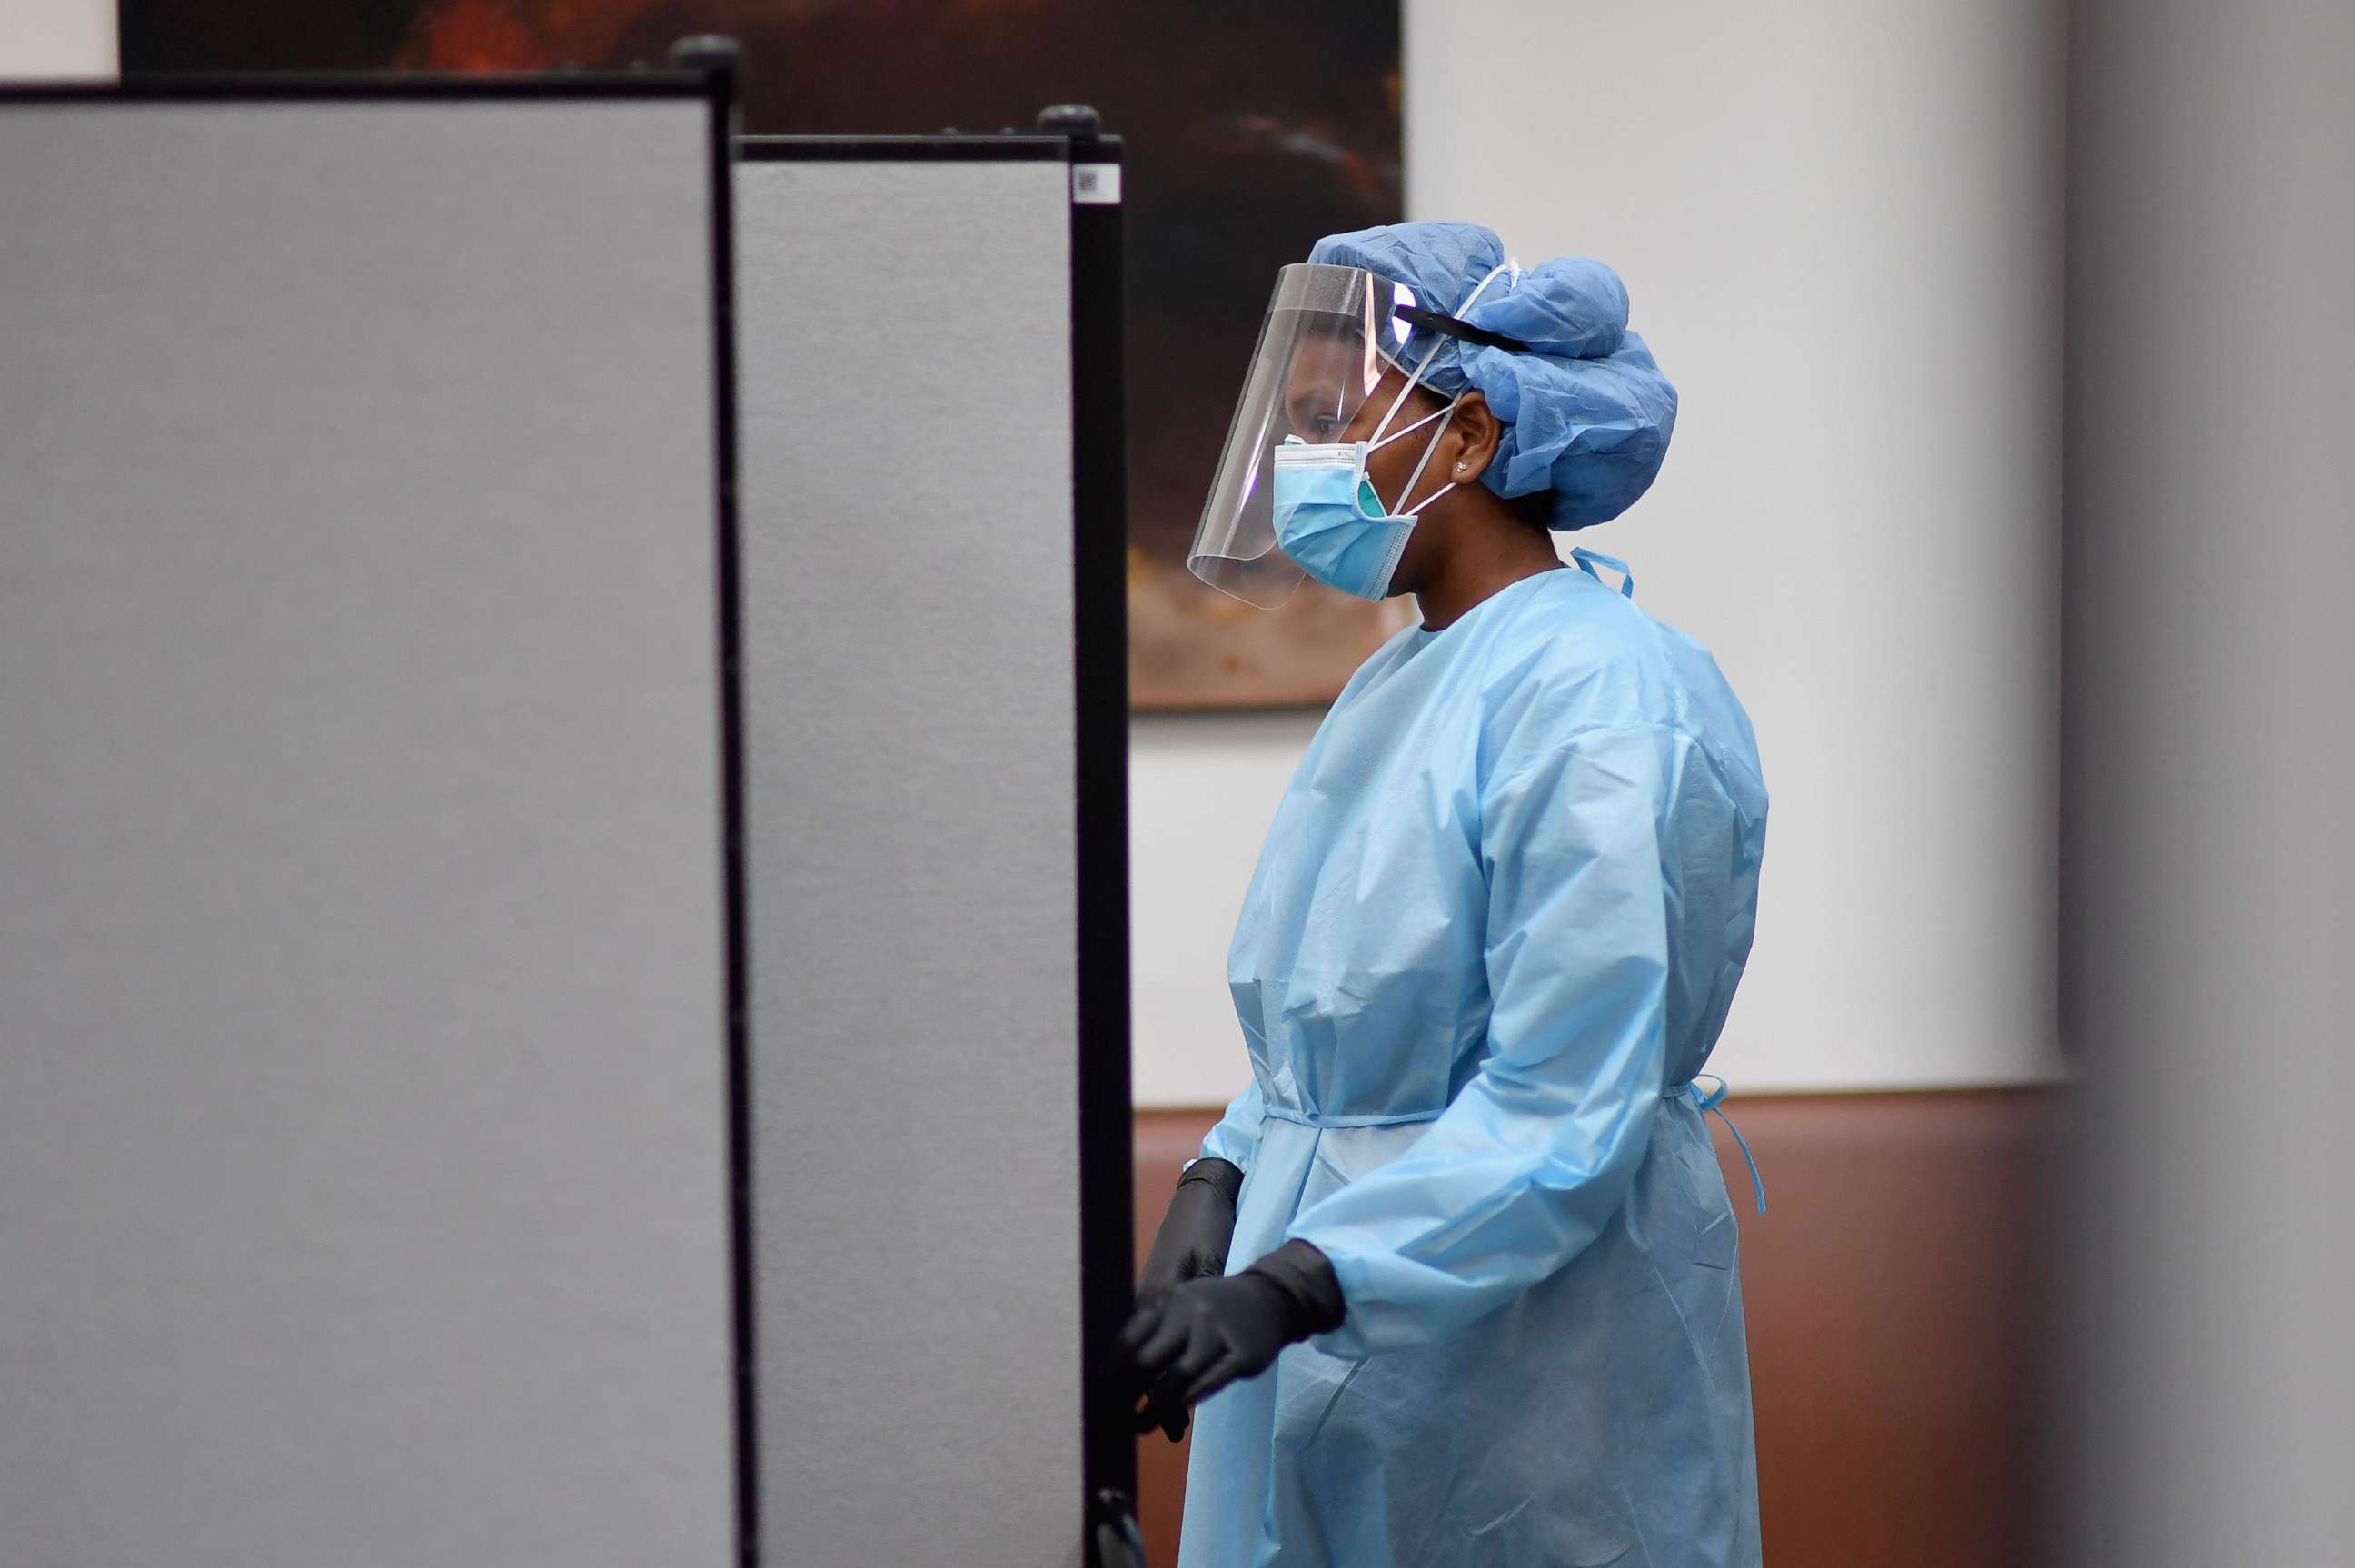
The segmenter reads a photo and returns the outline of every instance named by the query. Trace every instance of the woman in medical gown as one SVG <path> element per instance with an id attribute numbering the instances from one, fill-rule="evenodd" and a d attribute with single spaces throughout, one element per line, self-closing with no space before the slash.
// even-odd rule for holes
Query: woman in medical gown
<path id="1" fill-rule="evenodd" d="M 1423 614 L 1362 666 L 1325 718 L 1277 808 L 1231 943 L 1228 976 L 1251 1073 L 1173 1199 L 1122 1345 L 1145 1423 L 1194 1431 L 1180 1561 L 1184 1568 L 1433 1568 L 1436 1565 L 1754 1565 L 1760 1561 L 1748 1376 L 1733 1212 L 1703 1116 L 1722 1089 L 1703 1076 L 1751 948 L 1767 804 L 1751 723 L 1707 650 L 1637 608 L 1625 567 L 1582 549 L 1561 560 L 1555 536 L 1617 516 L 1647 488 L 1668 448 L 1677 396 L 1627 322 L 1627 294 L 1610 269 L 1587 260 L 1511 266 L 1493 232 L 1466 224 L 1407 224 L 1328 239 L 1282 276 L 1192 560 L 1213 586 L 1271 605 L 1308 576 L 1371 600 L 1412 592 Z"/>

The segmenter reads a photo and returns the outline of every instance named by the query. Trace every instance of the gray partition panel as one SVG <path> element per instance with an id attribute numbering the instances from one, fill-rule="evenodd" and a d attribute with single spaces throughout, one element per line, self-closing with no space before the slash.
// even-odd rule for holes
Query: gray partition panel
<path id="1" fill-rule="evenodd" d="M 1076 1559 L 1081 1488 L 1078 1136 L 1071 217 L 1064 160 L 751 162 L 738 171 L 745 723 L 762 1537 L 773 1567 L 929 1563 L 1034 1568 Z"/>
<path id="2" fill-rule="evenodd" d="M 734 1561 L 720 671 L 718 667 L 713 99 L 682 84 L 662 91 L 176 99 L 0 100 L 0 1560 L 44 1568 L 719 1564 Z"/>

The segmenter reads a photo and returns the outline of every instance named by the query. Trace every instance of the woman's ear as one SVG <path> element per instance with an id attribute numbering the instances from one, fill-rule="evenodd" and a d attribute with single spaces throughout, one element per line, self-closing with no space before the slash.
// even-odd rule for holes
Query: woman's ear
<path id="1" fill-rule="evenodd" d="M 1467 485 L 1478 479 L 1495 455 L 1501 438 L 1502 424 L 1477 389 L 1464 393 L 1444 432 L 1441 450 L 1434 454 L 1434 462 L 1444 465 L 1443 478 L 1460 485 Z"/>

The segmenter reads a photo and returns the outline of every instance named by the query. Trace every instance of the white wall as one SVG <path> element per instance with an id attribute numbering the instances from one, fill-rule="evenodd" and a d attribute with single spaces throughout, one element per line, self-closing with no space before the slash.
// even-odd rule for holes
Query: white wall
<path id="1" fill-rule="evenodd" d="M 1131 724 L 1134 1058 L 1134 1097 L 1140 1105 L 1198 1105 L 1221 1103 L 1247 1083 L 1250 1071 L 1225 985 L 1227 947 L 1261 843 L 1292 770 L 1316 727 L 1313 712 L 1241 715 L 1139 715 Z"/>
<path id="2" fill-rule="evenodd" d="M 1406 0 L 1408 211 L 1491 224 L 1523 261 L 1593 253 L 1623 271 L 1643 330 L 1684 397 L 1674 449 L 1656 490 L 1625 518 L 1580 538 L 1635 566 L 1639 603 L 1712 645 L 1756 720 L 1774 805 L 1756 955 L 1717 1062 L 1739 1090 L 1976 1084 L 2036 1080 L 2053 1068 L 2062 0 L 1890 6 L 1880 0 L 1699 1 L 1654 7 L 1541 0 Z M 1135 724 L 1137 1095 L 1142 1104 L 1210 1103 L 1232 1092 L 1247 1071 L 1223 988 L 1223 951 L 1258 843 L 1312 720 L 1144 718 Z"/>
<path id="3" fill-rule="evenodd" d="M 113 0 L 0 0 L 0 80 L 114 77 L 117 71 L 116 10 Z"/>

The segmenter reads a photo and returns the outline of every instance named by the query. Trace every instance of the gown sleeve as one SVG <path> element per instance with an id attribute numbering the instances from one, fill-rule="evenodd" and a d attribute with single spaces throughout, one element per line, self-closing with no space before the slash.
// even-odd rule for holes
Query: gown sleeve
<path id="1" fill-rule="evenodd" d="M 1221 1120 L 1206 1137 L 1200 1150 L 1200 1157 L 1225 1159 L 1248 1174 L 1256 1155 L 1264 1112 L 1264 1104 L 1256 1077 L 1231 1102 Z"/>
<path id="2" fill-rule="evenodd" d="M 1664 1092 L 1668 910 L 1676 894 L 1663 868 L 1669 790 L 1691 742 L 1667 728 L 1634 726 L 1589 730 L 1517 760 L 1508 749 L 1481 796 L 1480 849 L 1487 883 L 1485 918 L 1484 959 L 1490 1005 L 1487 1052 L 1476 1074 L 1407 1153 L 1303 1211 L 1285 1233 L 1316 1246 L 1331 1262 L 1348 1305 L 1345 1323 L 1316 1342 L 1346 1358 L 1425 1342 L 1469 1324 L 1566 1264 L 1601 1233 L 1623 1203 Z"/>

